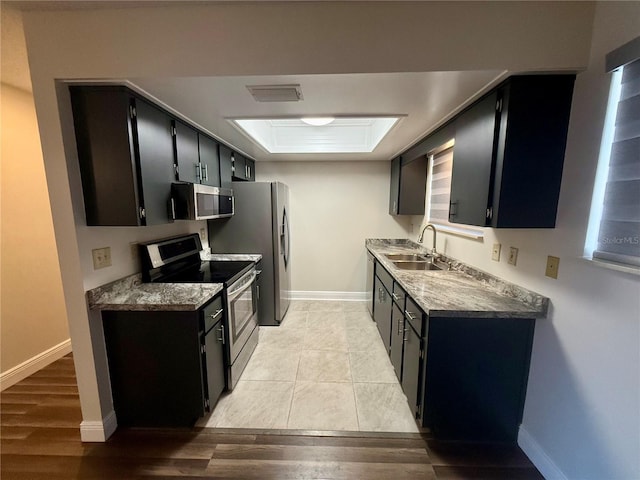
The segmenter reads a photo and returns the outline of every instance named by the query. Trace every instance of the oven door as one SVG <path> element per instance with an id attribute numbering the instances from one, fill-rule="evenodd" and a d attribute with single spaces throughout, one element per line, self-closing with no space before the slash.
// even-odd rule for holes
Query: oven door
<path id="1" fill-rule="evenodd" d="M 227 306 L 229 327 L 228 328 L 230 357 L 230 363 L 233 363 L 247 340 L 251 335 L 258 324 L 256 312 L 257 308 L 256 282 L 257 276 L 256 269 L 252 269 L 227 289 Z"/>

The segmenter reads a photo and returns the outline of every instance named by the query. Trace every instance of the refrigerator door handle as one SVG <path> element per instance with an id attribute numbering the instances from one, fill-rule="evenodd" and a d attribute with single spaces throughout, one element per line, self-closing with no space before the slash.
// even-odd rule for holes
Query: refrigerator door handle
<path id="1" fill-rule="evenodd" d="M 287 214 L 286 207 L 283 210 L 282 230 L 281 237 L 281 245 L 282 255 L 284 256 L 284 260 L 285 270 L 287 267 L 289 262 L 290 248 L 289 236 L 290 234 Z"/>

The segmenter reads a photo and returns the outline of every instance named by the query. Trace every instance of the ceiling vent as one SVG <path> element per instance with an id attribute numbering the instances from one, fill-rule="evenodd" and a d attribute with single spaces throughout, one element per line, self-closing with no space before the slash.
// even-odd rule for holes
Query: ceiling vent
<path id="1" fill-rule="evenodd" d="M 288 84 L 286 85 L 263 85 L 247 86 L 247 88 L 257 102 L 292 102 L 304 100 L 303 99 L 301 87 L 299 84 Z"/>

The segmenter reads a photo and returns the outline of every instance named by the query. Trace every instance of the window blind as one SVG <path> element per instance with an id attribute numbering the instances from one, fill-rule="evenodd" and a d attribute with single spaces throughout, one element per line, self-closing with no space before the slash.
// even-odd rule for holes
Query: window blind
<path id="1" fill-rule="evenodd" d="M 609 167 L 597 245 L 592 257 L 640 267 L 640 58 L 624 66 L 621 79 L 620 98 L 618 102 L 614 130 L 614 137 L 610 153 Z"/>
<path id="2" fill-rule="evenodd" d="M 431 174 L 428 221 L 432 223 L 448 225 L 451 182 L 453 159 L 453 148 L 449 148 L 431 157 Z"/>

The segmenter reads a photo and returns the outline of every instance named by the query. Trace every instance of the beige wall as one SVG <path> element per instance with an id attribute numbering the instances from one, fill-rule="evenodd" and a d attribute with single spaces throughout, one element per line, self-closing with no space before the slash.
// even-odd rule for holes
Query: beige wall
<path id="1" fill-rule="evenodd" d="M 292 256 L 292 291 L 297 292 L 312 291 L 365 292 L 365 273 L 366 257 L 364 243 L 365 238 L 406 238 L 409 219 L 405 217 L 393 217 L 388 214 L 390 175 L 390 163 L 384 162 L 258 162 L 256 169 L 257 181 L 280 181 L 287 184 L 290 189 Z"/>
<path id="2" fill-rule="evenodd" d="M 0 361 L 2 373 L 67 340 L 69 336 L 57 250 L 34 103 L 33 96 L 29 93 L 7 85 L 1 84 L 1 248 L 1 319 L 0 328 L 1 336 Z"/>

